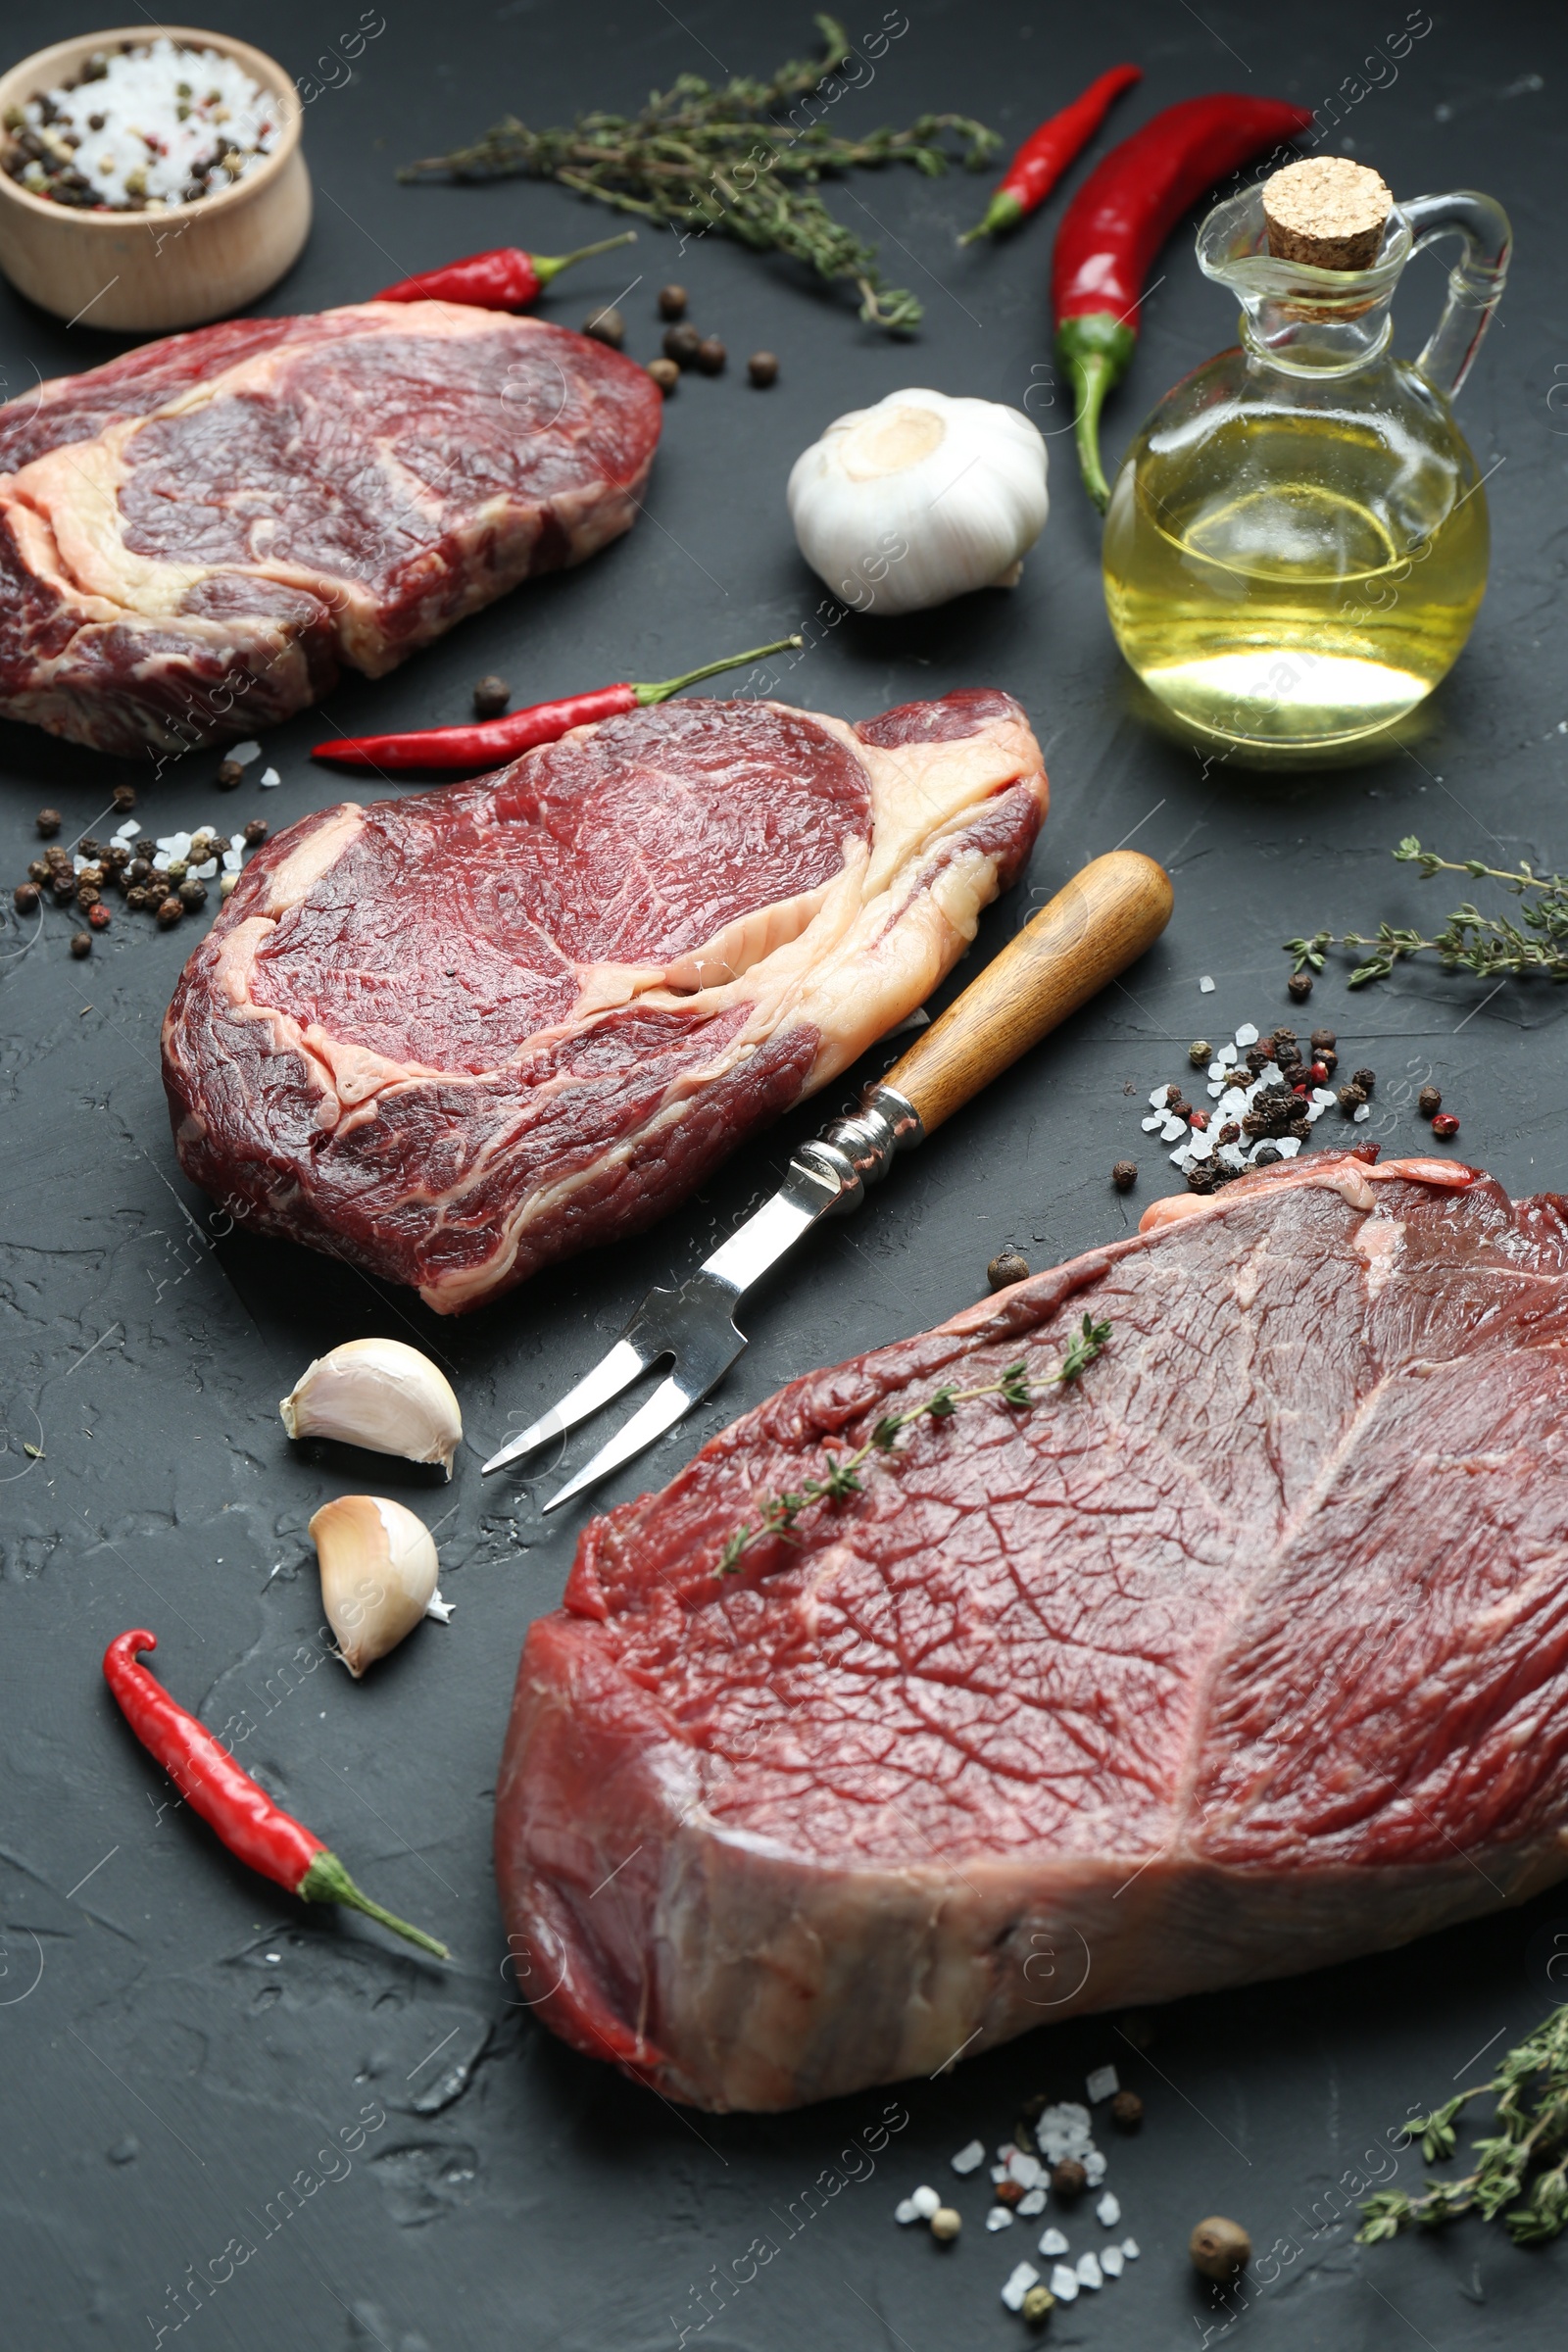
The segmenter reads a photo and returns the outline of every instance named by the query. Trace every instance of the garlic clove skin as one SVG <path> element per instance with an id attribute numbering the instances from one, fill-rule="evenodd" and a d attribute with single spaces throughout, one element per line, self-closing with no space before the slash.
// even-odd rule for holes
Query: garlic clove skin
<path id="1" fill-rule="evenodd" d="M 1049 514 L 1047 445 L 1023 412 L 1001 404 L 912 388 L 889 395 L 873 408 L 842 416 L 796 463 L 789 479 L 788 507 L 803 556 L 831 589 L 858 612 L 880 616 L 924 610 L 983 587 L 1015 585 L 1023 557 L 1039 538 Z"/>
<path id="2" fill-rule="evenodd" d="M 343 1344 L 311 1363 L 289 1396 L 279 1401 L 279 1411 L 289 1438 L 328 1437 L 420 1463 L 441 1464 L 450 1481 L 456 1449 L 462 1439 L 461 1407 L 451 1387 L 434 1363 L 414 1347 L 388 1339 L 364 1339 Z"/>
<path id="3" fill-rule="evenodd" d="M 403 1641 L 428 1611 L 437 1594 L 439 1568 L 436 1546 L 424 1524 L 402 1504 L 384 1497 L 350 1495 L 332 1499 L 314 1514 L 308 1528 L 318 1554 L 323 1606 L 344 1662 L 355 1679 Z"/>

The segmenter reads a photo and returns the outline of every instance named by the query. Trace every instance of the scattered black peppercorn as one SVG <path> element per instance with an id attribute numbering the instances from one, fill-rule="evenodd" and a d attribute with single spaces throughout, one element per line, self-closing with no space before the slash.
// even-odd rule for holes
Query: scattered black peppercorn
<path id="1" fill-rule="evenodd" d="M 157 853 L 157 844 L 154 838 L 147 836 L 139 836 L 133 844 L 133 853 L 136 858 L 151 861 Z"/>
<path id="2" fill-rule="evenodd" d="M 606 308 L 586 319 L 581 330 L 584 335 L 599 341 L 618 351 L 624 343 L 625 321 L 619 311 L 613 308 Z"/>
<path id="3" fill-rule="evenodd" d="M 187 909 L 196 909 L 206 903 L 208 886 L 200 879 L 191 875 L 179 885 L 177 895 L 180 902 Z"/>
<path id="4" fill-rule="evenodd" d="M 122 783 L 115 787 L 113 793 L 113 804 L 117 813 L 123 815 L 130 813 L 136 808 L 136 794 L 134 786 L 128 783 Z"/>
<path id="5" fill-rule="evenodd" d="M 85 912 L 100 903 L 100 891 L 97 885 L 88 882 L 83 878 L 77 882 L 76 895 L 76 902 Z"/>
<path id="6" fill-rule="evenodd" d="M 1170 1116 L 1189 1121 L 1193 1114 L 1193 1105 L 1178 1093 L 1178 1099 L 1170 1106 Z"/>
<path id="7" fill-rule="evenodd" d="M 1253 1155 L 1252 1166 L 1272 1165 L 1282 1161 L 1284 1155 L 1273 1143 L 1264 1143 Z"/>
<path id="8" fill-rule="evenodd" d="M 1313 979 L 1311 974 L 1304 972 L 1291 974 L 1287 984 L 1290 995 L 1297 1002 L 1303 1002 L 1310 997 L 1313 987 Z"/>
<path id="9" fill-rule="evenodd" d="M 157 911 L 157 919 L 161 927 L 170 928 L 180 920 L 185 910 L 178 894 L 171 893 L 160 901 Z"/>
<path id="10" fill-rule="evenodd" d="M 680 369 L 676 362 L 666 357 L 656 359 L 648 364 L 647 371 L 666 397 L 673 391 L 679 381 Z"/>
<path id="11" fill-rule="evenodd" d="M 724 344 L 717 337 L 708 337 L 701 341 L 695 356 L 695 364 L 705 374 L 715 375 L 722 371 L 726 364 L 727 354 Z"/>
<path id="12" fill-rule="evenodd" d="M 1357 1083 L 1352 1082 L 1340 1089 L 1337 1097 L 1340 1107 L 1347 1115 L 1350 1115 L 1367 1102 L 1366 1090 Z"/>
<path id="13" fill-rule="evenodd" d="M 1119 2130 L 1130 2132 L 1139 2129 L 1144 2118 L 1144 2103 L 1138 2093 L 1124 2089 L 1118 2091 L 1112 2098 L 1110 2110 L 1113 2122 Z"/>
<path id="14" fill-rule="evenodd" d="M 265 843 L 268 837 L 268 826 L 266 821 L 259 818 L 253 818 L 246 822 L 242 830 L 244 843 L 254 847 Z"/>
<path id="15" fill-rule="evenodd" d="M 509 683 L 498 675 L 491 673 L 478 680 L 473 688 L 472 700 L 475 715 L 480 719 L 488 719 L 504 714 L 511 700 L 512 691 Z"/>
<path id="16" fill-rule="evenodd" d="M 235 789 L 242 780 L 243 769 L 237 761 L 225 759 L 220 765 L 217 774 L 217 782 L 220 788 L 225 790 Z"/>
<path id="17" fill-rule="evenodd" d="M 1111 1181 L 1119 1192 L 1127 1192 L 1136 1183 L 1138 1175 L 1137 1163 L 1130 1159 L 1121 1159 L 1114 1164 L 1111 1171 Z"/>
<path id="18" fill-rule="evenodd" d="M 1027 1261 L 1017 1251 L 1009 1250 L 1000 1253 L 989 1262 L 987 1269 L 988 1284 L 993 1292 L 998 1291 L 1028 1279 L 1030 1271 Z"/>
<path id="19" fill-rule="evenodd" d="M 1310 1033 L 1310 1044 L 1315 1049 L 1334 1049 L 1337 1045 L 1337 1033 L 1330 1028 L 1320 1027 Z"/>
<path id="20" fill-rule="evenodd" d="M 682 367 L 690 366 L 696 361 L 703 339 L 696 328 L 687 322 L 670 327 L 664 334 L 662 342 L 664 356 Z"/>
<path id="21" fill-rule="evenodd" d="M 1165 1090 L 1165 1106 L 1169 1109 L 1173 1109 L 1182 1100 L 1181 1088 L 1176 1085 L 1168 1085 Z"/>
<path id="22" fill-rule="evenodd" d="M 1086 2170 L 1082 2163 L 1072 2158 L 1065 2158 L 1051 2170 L 1051 2184 L 1053 2189 L 1060 2198 L 1069 2199 L 1080 2196 L 1088 2185 Z"/>
<path id="23" fill-rule="evenodd" d="M 149 903 L 146 890 L 140 883 L 130 885 L 126 892 L 126 906 L 135 912 L 145 908 Z"/>
<path id="24" fill-rule="evenodd" d="M 30 861 L 27 870 L 28 879 L 35 883 L 46 884 L 50 877 L 50 869 L 48 863 L 42 858 Z"/>
<path id="25" fill-rule="evenodd" d="M 52 876 L 52 889 L 57 904 L 68 904 L 75 896 L 76 882 L 74 874 L 69 870 L 56 868 Z"/>
<path id="26" fill-rule="evenodd" d="M 48 838 L 60 833 L 63 820 L 59 811 L 48 807 L 39 810 L 35 819 L 36 830 L 41 837 Z"/>
<path id="27" fill-rule="evenodd" d="M 145 884 L 152 876 L 153 869 L 150 862 L 146 858 L 139 856 L 132 859 L 125 870 L 125 880 L 132 885 Z"/>
<path id="28" fill-rule="evenodd" d="M 753 385 L 759 388 L 765 388 L 772 385 L 778 376 L 780 363 L 772 352 L 760 351 L 752 355 L 748 362 L 748 374 Z"/>
<path id="29" fill-rule="evenodd" d="M 113 842 L 105 853 L 105 863 L 113 873 L 121 874 L 130 861 L 130 851 L 127 845 L 122 842 Z"/>
<path id="30" fill-rule="evenodd" d="M 1242 1128 L 1238 1122 L 1232 1120 L 1226 1122 L 1220 1129 L 1216 1140 L 1219 1146 L 1224 1146 L 1238 1142 L 1242 1134 Z"/>
<path id="31" fill-rule="evenodd" d="M 1363 1089 L 1368 1097 L 1375 1090 L 1376 1073 L 1369 1068 L 1361 1067 L 1352 1072 L 1352 1082 Z"/>
<path id="32" fill-rule="evenodd" d="M 100 845 L 96 838 L 89 835 L 82 835 L 75 846 L 77 851 L 82 857 L 90 861 L 96 859 L 100 854 Z"/>
<path id="33" fill-rule="evenodd" d="M 39 906 L 40 893 L 37 884 L 32 881 L 25 881 L 16 886 L 13 895 L 15 907 L 22 913 L 30 913 Z"/>
<path id="34" fill-rule="evenodd" d="M 73 957 L 79 959 L 89 955 L 92 947 L 91 931 L 82 931 L 73 934 L 69 948 Z"/>
<path id="35" fill-rule="evenodd" d="M 1429 1084 L 1422 1087 L 1417 1097 L 1417 1107 L 1422 1116 L 1432 1118 L 1442 1109 L 1442 1093 L 1434 1086 Z"/>
<path id="36" fill-rule="evenodd" d="M 1223 2282 L 1233 2279 L 1250 2261 L 1251 2245 L 1248 2232 L 1239 2225 L 1222 2217 L 1211 2217 L 1197 2225 L 1190 2241 L 1190 2258 L 1195 2269 L 1206 2278 Z"/>
<path id="37" fill-rule="evenodd" d="M 661 288 L 658 297 L 658 306 L 661 316 L 668 320 L 676 320 L 682 318 L 686 310 L 688 299 L 686 290 L 677 284 L 672 283 Z"/>

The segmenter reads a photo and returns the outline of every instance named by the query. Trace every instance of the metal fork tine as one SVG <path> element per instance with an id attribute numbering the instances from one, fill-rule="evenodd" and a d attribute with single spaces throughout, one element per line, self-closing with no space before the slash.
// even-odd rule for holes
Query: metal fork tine
<path id="1" fill-rule="evenodd" d="M 481 1475 L 487 1475 L 522 1457 L 581 1421 L 616 1396 L 666 1351 L 658 1348 L 640 1348 L 624 1336 L 612 1348 L 599 1363 L 532 1426 L 512 1440 L 483 1464 Z"/>
<path id="2" fill-rule="evenodd" d="M 627 1461 L 679 1421 L 696 1399 L 677 1372 L 669 1375 L 616 1435 L 606 1443 L 574 1477 L 542 1507 L 545 1513 L 552 1512 Z"/>

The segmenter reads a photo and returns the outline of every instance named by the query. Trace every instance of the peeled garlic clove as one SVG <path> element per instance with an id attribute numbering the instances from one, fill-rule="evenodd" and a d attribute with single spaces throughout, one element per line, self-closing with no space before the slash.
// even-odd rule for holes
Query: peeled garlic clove
<path id="1" fill-rule="evenodd" d="M 1040 536 L 1049 512 L 1047 444 L 1030 417 L 1017 409 L 974 398 L 954 398 L 926 388 L 909 388 L 837 419 L 797 462 L 788 480 L 788 507 L 803 556 L 831 589 L 858 612 L 880 616 L 926 609 L 972 590 L 1015 585 L 1024 556 Z"/>
<path id="2" fill-rule="evenodd" d="M 461 1412 L 456 1395 L 438 1368 L 416 1348 L 391 1339 L 366 1339 L 346 1343 L 312 1362 L 290 1396 L 279 1402 L 280 1413 L 289 1437 L 326 1436 L 420 1463 L 441 1463 L 450 1480 L 456 1448 L 462 1438 Z"/>
<path id="3" fill-rule="evenodd" d="M 437 1599 L 438 1562 L 435 1544 L 423 1522 L 400 1503 L 383 1497 L 349 1494 L 326 1503 L 313 1516 L 308 1529 L 318 1552 L 323 1607 L 351 1675 L 361 1679 L 368 1666 L 396 1647 Z"/>

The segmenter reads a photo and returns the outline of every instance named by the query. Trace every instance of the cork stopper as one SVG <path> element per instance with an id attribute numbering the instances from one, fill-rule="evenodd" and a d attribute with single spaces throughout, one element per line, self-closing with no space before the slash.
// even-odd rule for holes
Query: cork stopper
<path id="1" fill-rule="evenodd" d="M 1361 270 L 1375 263 L 1394 197 L 1378 172 L 1344 156 L 1305 159 L 1277 171 L 1264 185 L 1263 202 L 1269 254 L 1277 258 L 1331 270 Z"/>

